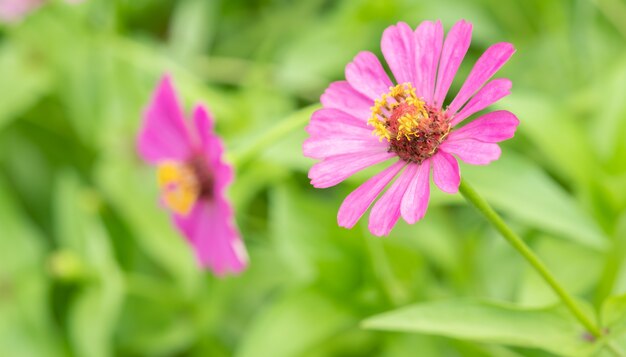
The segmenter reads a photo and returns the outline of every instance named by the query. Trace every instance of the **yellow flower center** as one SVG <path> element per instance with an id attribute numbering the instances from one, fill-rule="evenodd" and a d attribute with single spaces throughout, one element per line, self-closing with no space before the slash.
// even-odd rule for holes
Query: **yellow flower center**
<path id="1" fill-rule="evenodd" d="M 393 138 L 399 140 L 403 137 L 409 140 L 418 135 L 418 128 L 421 121 L 428 118 L 428 114 L 425 102 L 416 96 L 415 90 L 410 83 L 403 83 L 390 88 L 390 92 L 382 95 L 380 99 L 376 100 L 374 107 L 372 107 L 372 116 L 368 119 L 368 124 L 374 127 L 374 133 L 382 140 L 384 137 L 388 142 Z"/>
<path id="2" fill-rule="evenodd" d="M 173 161 L 166 161 L 158 166 L 158 170 L 157 175 L 158 183 L 164 202 L 170 210 L 178 214 L 184 215 L 188 214 L 191 209 L 200 196 L 201 191 L 201 187 L 193 168 L 191 165 L 186 164 Z"/>
<path id="3" fill-rule="evenodd" d="M 383 94 L 380 99 L 375 101 L 375 105 L 371 108 L 372 114 L 367 123 L 374 128 L 373 133 L 378 136 L 380 140 L 386 139 L 390 144 L 389 151 L 397 153 L 400 158 L 408 162 L 421 163 L 436 153 L 440 144 L 447 136 L 451 129 L 448 116 L 445 112 L 427 105 L 422 99 L 417 97 L 415 89 L 410 83 L 403 83 L 390 88 L 388 93 Z"/>

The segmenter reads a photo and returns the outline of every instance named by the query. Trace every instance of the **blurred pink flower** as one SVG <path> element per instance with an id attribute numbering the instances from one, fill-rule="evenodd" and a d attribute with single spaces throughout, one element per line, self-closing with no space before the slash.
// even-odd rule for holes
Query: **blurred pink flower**
<path id="1" fill-rule="evenodd" d="M 223 146 L 220 139 L 214 132 L 212 117 L 202 105 L 197 105 L 193 113 L 193 123 L 188 123 L 184 117 L 169 76 L 164 76 L 144 114 L 144 123 L 138 138 L 138 149 L 141 156 L 145 161 L 158 166 L 158 181 L 161 191 L 162 202 L 170 211 L 176 226 L 194 248 L 199 264 L 204 268 L 209 268 L 217 275 L 242 272 L 247 264 L 247 255 L 234 222 L 233 209 L 224 195 L 233 178 L 233 169 L 223 161 Z"/>
<path id="2" fill-rule="evenodd" d="M 323 108 L 315 112 L 307 129 L 310 136 L 303 145 L 304 156 L 322 160 L 309 169 L 309 177 L 314 188 L 325 188 L 336 185 L 355 173 L 373 165 L 392 160 L 392 164 L 360 186 L 345 199 L 338 212 L 338 225 L 348 228 L 353 227 L 367 209 L 393 179 L 398 177 L 374 205 L 370 212 L 369 229 L 375 236 L 388 235 L 401 215 L 410 224 L 422 219 L 427 209 L 430 193 L 430 173 L 432 168 L 434 183 L 444 192 L 457 193 L 460 181 L 460 173 L 457 158 L 469 164 L 484 165 L 499 158 L 501 151 L 496 143 L 513 137 L 519 120 L 512 113 L 502 110 L 488 113 L 460 128 L 455 128 L 463 120 L 489 106 L 510 93 L 511 83 L 508 79 L 495 79 L 487 82 L 507 61 L 516 50 L 510 43 L 497 43 L 488 48 L 478 60 L 454 99 L 444 108 L 443 104 L 454 77 L 470 45 L 472 24 L 461 20 L 453 26 L 444 40 L 442 23 L 425 21 L 414 30 L 405 23 L 399 23 L 384 30 L 380 47 L 396 82 L 392 82 L 376 56 L 370 52 L 361 52 L 345 67 L 346 80 L 332 83 L 321 97 Z"/>
<path id="3" fill-rule="evenodd" d="M 5 22 L 15 22 L 20 20 L 23 16 L 39 7 L 46 0 L 0 0 L 0 21 Z"/>
<path id="4" fill-rule="evenodd" d="M 26 15 L 41 6 L 47 0 L 0 0 L 0 22 L 6 22 L 10 23 L 19 21 Z M 66 0 L 67 4 L 68 3 L 76 4 L 85 0 Z"/>

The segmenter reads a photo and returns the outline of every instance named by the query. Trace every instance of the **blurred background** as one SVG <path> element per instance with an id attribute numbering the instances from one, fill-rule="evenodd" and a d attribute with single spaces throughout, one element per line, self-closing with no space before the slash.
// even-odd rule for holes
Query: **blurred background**
<path id="1" fill-rule="evenodd" d="M 441 19 L 446 31 L 461 18 L 474 23 L 473 42 L 450 92 L 455 93 L 477 58 L 491 43 L 509 41 L 518 51 L 498 75 L 513 80 L 513 94 L 494 107 L 515 112 L 522 122 L 514 139 L 504 143 L 502 159 L 487 167 L 461 166 L 462 174 L 484 195 L 539 254 L 567 288 L 599 312 L 608 296 L 626 293 L 626 105 L 626 3 L 622 0 L 333 1 L 239 0 L 87 0 L 78 5 L 49 0 L 19 21 L 0 24 L 0 356 L 535 356 L 574 355 L 560 339 L 539 343 L 468 337 L 465 320 L 428 307 L 430 302 L 484 299 L 532 310 L 557 302 L 541 280 L 459 195 L 446 195 L 434 189 L 426 219 L 412 226 L 400 222 L 387 239 L 370 236 L 364 219 L 352 230 L 337 228 L 336 213 L 344 197 L 370 175 L 367 171 L 333 188 L 317 190 L 308 185 L 307 172 L 313 161 L 302 157 L 303 128 L 329 82 L 342 79 L 344 66 L 362 49 L 379 53 L 381 31 L 400 20 L 416 27 L 421 21 Z M 187 107 L 202 101 L 212 109 L 238 175 L 229 193 L 236 208 L 237 221 L 251 256 L 250 268 L 241 276 L 219 279 L 198 270 L 191 250 L 171 226 L 166 212 L 158 207 L 155 171 L 138 160 L 134 144 L 142 110 L 162 73 L 171 73 Z M 424 304 L 423 324 L 412 333 L 378 331 L 362 325 L 363 319 L 410 304 Z"/>

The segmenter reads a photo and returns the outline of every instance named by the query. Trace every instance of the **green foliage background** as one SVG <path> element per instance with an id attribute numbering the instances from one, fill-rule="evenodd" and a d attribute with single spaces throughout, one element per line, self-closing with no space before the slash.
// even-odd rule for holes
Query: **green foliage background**
<path id="1" fill-rule="evenodd" d="M 386 26 L 404 20 L 414 27 L 425 19 L 441 19 L 447 31 L 461 17 L 474 23 L 473 43 L 451 91 L 456 92 L 477 57 L 493 42 L 512 41 L 519 50 L 498 75 L 514 82 L 513 94 L 495 107 L 514 111 L 522 121 L 516 137 L 503 145 L 502 159 L 488 167 L 461 166 L 462 174 L 486 197 L 545 261 L 563 283 L 606 328 L 609 337 L 626 349 L 626 286 L 626 4 L 623 0 L 415 1 L 404 0 L 324 1 L 88 0 L 77 7 L 53 0 L 18 24 L 0 27 L 0 356 L 554 356 L 606 355 L 599 343 L 590 343 L 583 330 L 557 303 L 557 299 L 531 269 L 459 196 L 434 192 L 426 219 L 412 226 L 400 222 L 387 239 L 370 236 L 365 220 L 352 230 L 338 229 L 335 216 L 342 199 L 369 175 L 365 172 L 329 190 L 313 190 L 305 174 L 313 161 L 302 157 L 303 128 L 327 84 L 343 77 L 343 68 L 359 50 L 379 51 L 380 36 Z M 238 175 L 230 194 L 237 209 L 237 220 L 251 255 L 251 268 L 239 277 L 219 279 L 197 269 L 192 253 L 171 226 L 166 213 L 158 207 L 154 170 L 139 161 L 133 144 L 143 109 L 157 80 L 165 71 L 172 74 L 188 108 L 198 100 L 208 104 L 217 118 L 217 130 L 224 138 Z"/>

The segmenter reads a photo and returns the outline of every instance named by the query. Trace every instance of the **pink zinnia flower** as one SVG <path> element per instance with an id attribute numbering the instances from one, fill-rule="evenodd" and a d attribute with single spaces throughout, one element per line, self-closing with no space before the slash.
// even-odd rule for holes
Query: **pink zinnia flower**
<path id="1" fill-rule="evenodd" d="M 322 160 L 314 165 L 308 173 L 314 188 L 324 188 L 336 185 L 355 173 L 370 166 L 387 161 L 394 161 L 391 165 L 359 187 L 345 199 L 338 212 L 338 225 L 348 228 L 353 227 L 367 209 L 394 177 L 398 177 L 370 210 L 369 229 L 375 235 L 387 235 L 401 216 L 409 223 L 413 223 L 425 216 L 430 194 L 430 173 L 432 168 L 434 183 L 444 192 L 457 193 L 460 181 L 460 172 L 456 157 L 469 164 L 484 165 L 499 158 L 501 151 L 496 143 L 513 137 L 519 120 L 509 111 L 495 111 L 484 115 L 460 128 L 456 128 L 463 120 L 494 103 L 510 93 L 511 83 L 508 79 L 497 79 L 487 82 L 515 52 L 514 47 L 508 43 L 500 43 L 490 46 L 479 59 L 454 99 L 444 108 L 444 99 L 470 44 L 472 25 L 464 20 L 453 25 L 444 42 L 442 23 L 425 21 L 414 31 L 404 22 L 385 29 L 381 42 L 382 52 L 396 81 L 392 82 L 375 55 L 370 52 L 361 52 L 345 67 L 346 80 L 332 83 L 321 97 L 323 108 L 314 113 L 307 128 L 310 137 L 303 146 L 305 156 Z"/>
<path id="2" fill-rule="evenodd" d="M 200 266 L 211 268 L 216 275 L 241 272 L 247 266 L 247 255 L 234 222 L 233 209 L 224 194 L 233 177 L 233 169 L 223 161 L 223 146 L 220 139 L 213 131 L 213 122 L 210 115 L 202 105 L 196 105 L 193 115 L 193 123 L 187 123 L 177 98 L 169 76 L 165 76 L 161 81 L 144 115 L 144 124 L 138 139 L 138 150 L 143 159 L 152 164 L 158 165 L 158 179 L 163 204 L 170 210 L 176 226 L 194 248 Z"/>

